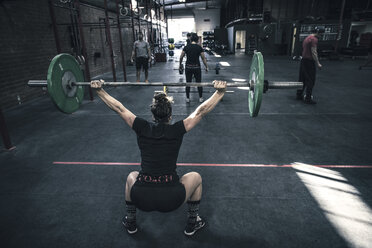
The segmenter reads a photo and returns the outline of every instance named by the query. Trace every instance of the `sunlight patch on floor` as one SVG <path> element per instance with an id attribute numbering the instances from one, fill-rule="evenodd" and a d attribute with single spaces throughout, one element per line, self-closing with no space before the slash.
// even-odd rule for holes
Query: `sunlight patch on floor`
<path id="1" fill-rule="evenodd" d="M 360 193 L 353 185 L 349 184 L 348 180 L 342 176 L 342 174 L 336 171 L 300 163 L 294 163 L 293 167 L 296 171 L 296 173 L 307 188 L 322 210 L 325 216 L 334 227 L 341 237 L 353 247 L 371 247 L 372 243 L 372 211 L 368 205 L 364 202 Z"/>

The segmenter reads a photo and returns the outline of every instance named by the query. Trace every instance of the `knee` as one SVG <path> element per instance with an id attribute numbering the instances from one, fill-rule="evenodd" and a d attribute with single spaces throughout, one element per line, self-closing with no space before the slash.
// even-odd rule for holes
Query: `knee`
<path id="1" fill-rule="evenodd" d="M 202 184 L 202 179 L 201 175 L 197 172 L 190 172 L 190 173 L 192 176 L 194 180 L 197 184 Z"/>

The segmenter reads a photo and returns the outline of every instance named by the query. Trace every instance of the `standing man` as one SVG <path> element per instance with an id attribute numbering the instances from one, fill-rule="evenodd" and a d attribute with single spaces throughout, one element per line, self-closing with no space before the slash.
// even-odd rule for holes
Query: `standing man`
<path id="1" fill-rule="evenodd" d="M 139 40 L 135 41 L 134 44 L 131 58 L 132 64 L 134 59 L 135 59 L 136 63 L 136 70 L 137 82 L 140 82 L 140 75 L 141 69 L 142 67 L 145 72 L 145 82 L 148 82 L 148 63 L 151 62 L 151 52 L 150 48 L 149 43 L 143 40 L 143 35 L 140 31 L 139 34 Z"/>
<path id="2" fill-rule="evenodd" d="M 205 68 L 206 72 L 208 72 L 208 65 L 204 53 L 203 49 L 198 43 L 199 38 L 196 33 L 192 33 L 190 39 L 191 43 L 186 46 L 183 50 L 180 57 L 180 62 L 179 67 L 181 68 L 184 56 L 187 55 L 186 66 L 185 65 L 186 82 L 191 82 L 194 75 L 196 82 L 201 82 L 201 67 L 199 57 L 201 57 Z M 201 104 L 204 100 L 202 96 L 203 92 L 203 88 L 198 86 L 199 100 Z M 190 101 L 190 87 L 186 87 L 186 102 L 189 103 Z"/>
<path id="3" fill-rule="evenodd" d="M 303 89 L 297 91 L 297 99 L 299 100 L 304 99 L 305 104 L 317 104 L 312 98 L 312 91 L 315 83 L 316 73 L 316 68 L 317 66 L 320 70 L 323 66 L 320 64 L 317 52 L 318 39 L 322 36 L 325 31 L 323 28 L 315 27 L 314 31 L 309 36 L 305 38 L 302 45 L 303 45 L 302 57 L 300 66 L 299 81 L 303 83 Z M 304 92 L 306 94 L 303 96 Z"/>

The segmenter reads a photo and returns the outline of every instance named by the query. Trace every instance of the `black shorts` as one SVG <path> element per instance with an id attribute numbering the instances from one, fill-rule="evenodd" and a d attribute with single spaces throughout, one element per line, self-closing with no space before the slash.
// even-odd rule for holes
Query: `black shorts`
<path id="1" fill-rule="evenodd" d="M 186 195 L 186 191 L 184 186 L 178 179 L 174 181 L 169 183 L 161 183 L 163 184 L 141 182 L 137 180 L 134 184 L 131 190 L 131 199 L 137 208 L 143 211 L 150 211 L 169 212 L 177 209 L 184 203 Z"/>
<path id="2" fill-rule="evenodd" d="M 144 57 L 137 57 L 136 60 L 136 69 L 139 70 L 141 69 L 141 67 L 145 70 L 149 69 L 148 68 L 148 58 Z"/>

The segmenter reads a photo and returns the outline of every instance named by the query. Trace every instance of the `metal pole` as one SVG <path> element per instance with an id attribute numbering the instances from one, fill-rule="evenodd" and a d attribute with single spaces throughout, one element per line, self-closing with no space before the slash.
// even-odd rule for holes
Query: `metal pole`
<path id="1" fill-rule="evenodd" d="M 139 32 L 141 32 L 141 31 L 140 16 L 138 0 L 136 1 L 137 5 L 136 3 L 137 12 L 138 16 L 137 15 L 138 22 Z"/>
<path id="2" fill-rule="evenodd" d="M 150 23 L 151 23 L 150 27 L 151 31 L 150 30 L 151 35 L 150 38 L 151 36 L 151 41 L 152 45 L 154 43 L 153 40 L 153 29 L 152 14 L 152 1 L 150 0 Z"/>
<path id="3" fill-rule="evenodd" d="M 123 46 L 121 27 L 120 23 L 119 8 L 119 4 L 118 0 L 116 0 L 116 5 L 117 23 L 119 35 L 120 49 L 120 51 L 122 60 L 123 74 L 125 83 L 127 80 L 126 70 L 125 59 L 124 51 Z"/>
<path id="4" fill-rule="evenodd" d="M 82 55 L 81 52 L 81 43 L 79 37 L 78 21 L 77 19 L 76 8 L 74 13 L 72 13 L 73 22 L 74 23 L 73 26 L 75 30 L 76 35 L 75 36 L 76 41 L 79 51 L 78 50 L 78 55 Z M 70 3 L 70 8 L 72 9 L 73 7 L 73 3 Z M 82 26 L 84 27 L 84 23 Z M 70 11 L 72 12 L 72 10 Z"/>
<path id="5" fill-rule="evenodd" d="M 8 130 L 6 125 L 4 116 L 1 107 L 0 110 L 0 129 L 4 145 L 7 150 L 12 150 L 16 148 L 16 147 L 11 144 L 11 142 Z"/>
<path id="6" fill-rule="evenodd" d="M 148 4 L 148 0 L 146 0 L 146 12 L 147 18 L 146 22 L 147 34 L 147 40 L 150 44 L 151 40 L 151 31 L 149 29 L 149 20 L 148 22 L 149 16 L 149 11 Z M 151 12 L 150 10 L 150 14 L 151 16 Z"/>
<path id="7" fill-rule="evenodd" d="M 134 22 L 133 13 L 134 15 L 133 11 L 132 4 L 130 0 L 130 8 L 131 16 L 132 28 L 133 38 L 133 42 L 137 41 L 136 40 L 135 33 Z"/>
<path id="8" fill-rule="evenodd" d="M 111 65 L 112 67 L 113 79 L 116 83 L 117 80 L 116 77 L 116 73 L 114 59 L 112 43 L 111 36 L 109 21 L 108 13 L 107 8 L 107 0 L 104 0 L 105 13 L 105 17 L 106 31 L 108 41 L 110 50 Z"/>
<path id="9" fill-rule="evenodd" d="M 150 51 L 151 49 L 151 37 L 152 33 L 149 32 L 149 26 L 148 26 L 149 24 L 148 19 L 149 15 L 148 8 L 148 0 L 145 0 L 146 16 L 147 16 L 146 18 L 146 22 L 147 38 L 147 42 L 148 42 L 150 46 Z M 150 62 L 150 67 L 152 67 L 152 62 Z M 152 57 L 151 53 L 150 55 L 149 53 L 150 58 Z M 151 12 L 150 10 L 150 14 L 151 16 Z"/>
<path id="10" fill-rule="evenodd" d="M 337 53 L 339 42 L 339 40 L 342 38 L 338 36 L 342 35 L 341 34 L 341 30 L 342 26 L 343 16 L 345 5 L 346 0 L 343 0 L 342 3 L 342 5 L 340 15 L 339 24 L 337 34 L 335 48 L 335 52 Z"/>
<path id="11" fill-rule="evenodd" d="M 159 47 L 159 44 L 157 40 L 159 39 L 158 36 L 157 31 L 159 30 L 158 21 L 157 8 L 156 1 L 154 4 L 154 10 L 156 22 L 155 25 L 156 26 L 155 31 L 156 38 L 155 41 L 155 45 L 156 43 Z M 159 50 L 158 52 L 160 52 Z"/>
<path id="12" fill-rule="evenodd" d="M 161 51 L 164 52 L 163 49 L 162 42 L 163 44 L 162 36 L 162 32 L 161 17 L 161 7 L 159 3 L 159 9 L 158 7 L 159 13 L 159 28 L 160 26 L 159 30 L 160 34 L 159 32 L 160 41 Z"/>
<path id="13" fill-rule="evenodd" d="M 55 15 L 52 2 L 50 1 L 52 0 L 48 0 L 49 10 L 51 18 L 53 29 L 54 37 L 55 39 L 57 52 L 58 54 L 61 53 L 61 47 L 60 45 L 58 31 L 56 21 Z"/>
<path id="14" fill-rule="evenodd" d="M 81 54 L 81 50 L 80 48 L 81 46 L 79 42 L 78 33 L 78 28 L 76 24 L 77 23 L 76 18 L 76 13 L 73 12 L 73 6 L 71 2 L 70 1 L 69 6 L 70 20 L 71 22 L 70 27 L 71 27 L 73 47 L 75 50 L 76 56 L 82 55 Z"/>
<path id="15" fill-rule="evenodd" d="M 85 76 L 88 81 L 90 81 L 91 80 L 89 64 L 89 60 L 86 49 L 85 42 L 85 38 L 83 30 L 81 17 L 80 8 L 80 4 L 79 0 L 76 0 L 75 2 L 75 6 L 77 13 L 79 30 L 81 41 L 82 49 L 82 53 L 84 57 L 85 61 L 84 66 L 85 64 Z M 94 100 L 93 95 L 92 89 L 89 86 L 89 90 L 90 100 L 92 101 Z"/>
<path id="16" fill-rule="evenodd" d="M 165 9 L 165 4 L 164 0 L 163 1 L 163 8 L 164 18 L 166 26 L 166 30 L 167 38 L 169 38 L 168 31 L 168 21 Z"/>
<path id="17" fill-rule="evenodd" d="M 151 13 L 152 8 L 151 10 L 152 5 L 152 1 L 150 0 L 150 40 L 148 40 L 152 43 L 151 44 L 155 43 L 153 42 L 152 29 L 152 11 Z"/>
<path id="18" fill-rule="evenodd" d="M 160 26 L 159 22 L 160 14 L 158 16 L 158 7 L 156 3 L 155 4 L 155 14 L 157 22 L 157 29 L 159 34 L 157 38 L 159 41 L 158 46 L 160 47 L 159 52 L 162 52 L 161 39 L 161 33 L 160 29 L 159 25 Z"/>

